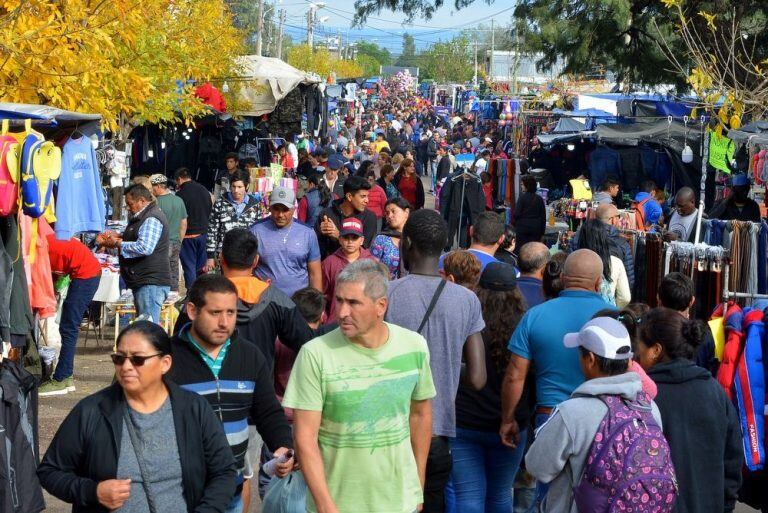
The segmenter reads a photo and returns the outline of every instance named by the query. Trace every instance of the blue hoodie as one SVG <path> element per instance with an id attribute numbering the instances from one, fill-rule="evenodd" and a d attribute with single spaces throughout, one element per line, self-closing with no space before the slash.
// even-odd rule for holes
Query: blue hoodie
<path id="1" fill-rule="evenodd" d="M 56 238 L 60 240 L 67 240 L 79 232 L 100 232 L 104 230 L 106 217 L 106 207 L 100 180 L 99 168 L 90 138 L 82 137 L 78 139 L 69 139 L 63 148 L 62 159 L 62 170 L 58 183 L 58 191 L 56 205 L 56 217 L 55 230 Z"/>

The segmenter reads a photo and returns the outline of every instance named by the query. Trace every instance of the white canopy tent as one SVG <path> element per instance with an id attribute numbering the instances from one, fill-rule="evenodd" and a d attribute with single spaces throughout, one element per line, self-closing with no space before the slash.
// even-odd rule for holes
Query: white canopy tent
<path id="1" fill-rule="evenodd" d="M 237 80 L 243 82 L 243 86 L 238 94 L 247 106 L 239 111 L 237 115 L 250 116 L 258 116 L 272 112 L 280 101 L 294 89 L 300 85 L 318 84 L 322 81 L 316 76 L 297 69 L 279 59 L 254 55 L 250 55 L 237 58 L 237 63 L 241 69 L 241 75 Z"/>

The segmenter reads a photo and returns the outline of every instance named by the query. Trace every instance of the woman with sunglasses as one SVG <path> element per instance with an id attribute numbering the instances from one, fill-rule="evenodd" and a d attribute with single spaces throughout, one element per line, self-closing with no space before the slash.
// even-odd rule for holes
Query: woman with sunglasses
<path id="1" fill-rule="evenodd" d="M 59 428 L 38 469 L 41 484 L 52 495 L 73 505 L 73 512 L 103 512 L 120 508 L 122 512 L 179 513 L 225 510 L 235 491 L 235 463 L 221 424 L 206 400 L 200 395 L 186 391 L 163 378 L 172 366 L 169 336 L 157 325 L 147 321 L 137 321 L 124 329 L 118 337 L 117 350 L 111 357 L 115 365 L 116 382 L 111 386 L 83 399 L 70 413 Z"/>

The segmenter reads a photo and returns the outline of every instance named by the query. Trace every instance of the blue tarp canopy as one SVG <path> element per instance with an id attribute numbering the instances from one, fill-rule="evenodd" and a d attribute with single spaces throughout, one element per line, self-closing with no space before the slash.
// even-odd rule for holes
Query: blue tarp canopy
<path id="1" fill-rule="evenodd" d="M 87 136 L 94 134 L 100 134 L 100 128 L 101 116 L 96 114 L 87 114 L 65 110 L 50 106 L 0 102 L 0 119 L 6 119 L 11 120 L 11 126 L 18 126 L 23 125 L 24 120 L 31 119 L 33 127 L 43 132 L 47 132 L 60 130 L 64 131 L 76 129 Z"/>

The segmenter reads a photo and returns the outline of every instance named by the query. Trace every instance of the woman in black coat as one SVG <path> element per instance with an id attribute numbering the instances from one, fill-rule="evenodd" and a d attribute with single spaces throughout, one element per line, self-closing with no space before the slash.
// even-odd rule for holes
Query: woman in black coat
<path id="1" fill-rule="evenodd" d="M 521 187 L 522 191 L 516 202 L 514 216 L 513 224 L 516 234 L 516 242 L 515 253 L 519 253 L 520 248 L 528 242 L 540 242 L 545 234 L 546 222 L 546 207 L 542 198 L 536 194 L 537 188 L 537 183 L 535 179 L 532 175 L 524 175 L 521 179 Z"/>
<path id="2" fill-rule="evenodd" d="M 148 321 L 137 321 L 123 330 L 117 340 L 117 352 L 112 355 L 117 381 L 109 387 L 87 397 L 77 404 L 60 426 L 38 469 L 39 482 L 51 495 L 73 505 L 73 512 L 103 513 L 126 506 L 135 511 L 150 511 L 150 501 L 158 513 L 181 510 L 190 513 L 211 513 L 224 511 L 236 494 L 236 464 L 221 423 L 204 397 L 166 381 L 163 377 L 170 369 L 172 361 L 170 339 L 161 327 Z"/>

